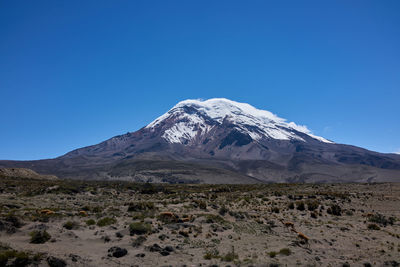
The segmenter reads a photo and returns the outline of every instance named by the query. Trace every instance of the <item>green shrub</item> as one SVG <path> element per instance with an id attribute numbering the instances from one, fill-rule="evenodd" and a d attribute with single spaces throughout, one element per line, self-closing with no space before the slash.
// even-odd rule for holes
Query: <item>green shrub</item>
<path id="1" fill-rule="evenodd" d="M 285 256 L 289 256 L 291 254 L 291 250 L 288 248 L 284 248 L 280 250 L 279 253 L 280 254 Z"/>
<path id="2" fill-rule="evenodd" d="M 232 249 L 232 250 L 223 256 L 222 255 L 221 260 L 228 262 L 231 262 L 235 260 L 236 259 L 238 259 L 238 255 L 235 253 L 234 248 L 233 246 Z"/>
<path id="3" fill-rule="evenodd" d="M 63 226 L 65 228 L 68 230 L 78 229 L 79 228 L 79 224 L 77 222 L 73 221 L 68 221 L 64 223 Z"/>
<path id="4" fill-rule="evenodd" d="M 97 224 L 96 223 L 94 219 L 90 219 L 86 221 L 86 224 L 89 226 Z"/>
<path id="5" fill-rule="evenodd" d="M 380 230 L 380 228 L 377 224 L 371 223 L 373 224 L 368 224 L 368 229 L 373 230 Z"/>
<path id="6" fill-rule="evenodd" d="M 115 218 L 105 217 L 103 218 L 99 220 L 98 219 L 97 225 L 101 227 L 102 227 L 106 226 L 111 225 L 117 222 L 117 220 Z"/>
<path id="7" fill-rule="evenodd" d="M 152 230 L 151 224 L 144 223 L 140 222 L 133 222 L 135 223 L 131 223 L 129 226 L 130 235 L 136 235 L 134 234 L 140 235 L 148 233 L 150 233 Z"/>
<path id="8" fill-rule="evenodd" d="M 276 257 L 277 253 L 278 252 L 272 251 L 268 253 L 271 258 L 272 258 Z"/>
<path id="9" fill-rule="evenodd" d="M 313 211 L 317 209 L 318 208 L 320 203 L 319 202 L 318 200 L 310 200 L 305 203 L 307 203 L 307 207 L 309 211 Z"/>
<path id="10" fill-rule="evenodd" d="M 209 260 L 217 258 L 220 258 L 219 253 L 220 252 L 216 249 L 212 249 L 214 250 L 210 250 L 206 251 L 206 252 L 203 257 L 204 259 Z"/>
<path id="11" fill-rule="evenodd" d="M 30 233 L 31 239 L 30 243 L 37 244 L 42 244 L 46 242 L 51 238 L 50 234 L 46 231 L 45 230 L 41 231 L 35 230 Z"/>
<path id="12" fill-rule="evenodd" d="M 34 259 L 30 257 L 31 256 L 27 253 L 9 249 L 5 250 L 0 252 L 0 266 L 27 266 L 33 263 Z M 10 260 L 14 259 L 12 263 L 8 265 L 7 264 Z"/>
<path id="13" fill-rule="evenodd" d="M 377 213 L 379 214 L 375 214 L 369 217 L 369 221 L 372 222 L 380 224 L 384 226 L 391 225 L 393 225 L 395 221 L 395 219 L 396 218 L 392 217 L 387 218 L 381 214 Z"/>
<path id="14" fill-rule="evenodd" d="M 206 223 L 218 223 L 222 224 L 226 222 L 224 218 L 218 215 L 211 214 L 207 214 L 206 217 Z"/>

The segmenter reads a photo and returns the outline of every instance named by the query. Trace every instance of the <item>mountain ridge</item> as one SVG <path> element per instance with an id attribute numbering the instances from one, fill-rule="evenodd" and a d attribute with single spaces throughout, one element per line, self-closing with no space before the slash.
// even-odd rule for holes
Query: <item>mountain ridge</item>
<path id="1" fill-rule="evenodd" d="M 138 131 L 116 136 L 98 144 L 74 150 L 55 159 L 24 162 L 12 161 L 0 161 L 0 167 L 26 167 L 43 173 L 54 174 L 61 178 L 114 180 L 114 179 L 150 182 L 215 183 L 293 182 L 369 182 L 400 181 L 400 156 L 392 154 L 383 154 L 348 145 L 342 145 L 315 135 L 306 127 L 287 121 L 268 111 L 256 109 L 250 105 L 222 98 L 216 98 L 207 100 L 189 100 L 181 101 L 164 114 Z"/>

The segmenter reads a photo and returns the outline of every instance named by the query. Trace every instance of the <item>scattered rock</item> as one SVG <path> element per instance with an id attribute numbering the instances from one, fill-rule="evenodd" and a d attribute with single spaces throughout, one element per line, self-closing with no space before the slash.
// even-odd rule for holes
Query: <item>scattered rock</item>
<path id="1" fill-rule="evenodd" d="M 162 256 L 166 256 L 170 255 L 170 253 L 174 251 L 174 248 L 171 246 L 167 246 L 163 248 L 157 244 L 154 244 L 147 249 L 151 252 L 159 252 Z"/>
<path id="2" fill-rule="evenodd" d="M 127 250 L 126 249 L 115 246 L 113 247 L 111 247 L 108 251 L 108 256 L 110 257 L 114 257 L 119 258 L 125 256 L 127 254 Z"/>
<path id="3" fill-rule="evenodd" d="M 57 258 L 52 256 L 50 256 L 47 258 L 47 262 L 50 267 L 63 267 L 67 266 L 67 263 L 62 259 Z"/>

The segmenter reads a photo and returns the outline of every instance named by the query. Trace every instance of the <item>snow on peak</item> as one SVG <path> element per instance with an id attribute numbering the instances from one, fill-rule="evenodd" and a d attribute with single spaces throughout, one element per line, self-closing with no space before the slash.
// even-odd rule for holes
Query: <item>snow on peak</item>
<path id="1" fill-rule="evenodd" d="M 172 143 L 182 143 L 186 140 L 190 140 L 198 134 L 203 134 L 210 130 L 211 126 L 204 121 L 203 116 L 210 118 L 220 124 L 226 119 L 235 124 L 239 130 L 248 134 L 255 140 L 265 137 L 276 139 L 285 140 L 295 139 L 303 141 L 305 140 L 297 135 L 293 130 L 306 134 L 313 138 L 323 142 L 332 143 L 321 137 L 313 135 L 307 127 L 302 125 L 298 125 L 293 122 L 289 122 L 268 111 L 258 109 L 246 103 L 241 103 L 223 98 L 213 98 L 206 100 L 193 100 L 191 99 L 182 101 L 175 105 L 172 109 L 149 124 L 146 128 L 153 128 L 163 121 L 171 116 L 177 116 L 180 118 L 186 118 L 185 122 L 180 122 L 165 131 L 162 137 Z M 186 107 L 192 107 L 198 112 L 193 114 L 188 114 L 182 111 Z"/>

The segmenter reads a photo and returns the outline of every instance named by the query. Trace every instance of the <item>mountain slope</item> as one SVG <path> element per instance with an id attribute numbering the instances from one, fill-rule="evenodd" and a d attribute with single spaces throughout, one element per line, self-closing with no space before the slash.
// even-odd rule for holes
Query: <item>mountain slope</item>
<path id="1" fill-rule="evenodd" d="M 383 154 L 352 146 L 337 144 L 322 137 L 313 135 L 307 128 L 285 120 L 267 111 L 257 109 L 247 104 L 219 98 L 204 101 L 196 100 L 188 100 L 180 102 L 169 111 L 138 131 L 114 137 L 99 144 L 75 150 L 55 159 L 29 162 L 0 161 L 0 166 L 26 167 L 45 173 L 54 174 L 62 178 L 101 179 L 117 179 L 141 181 L 164 182 L 248 183 L 261 182 L 343 182 L 400 181 L 400 156 L 392 154 Z"/>

